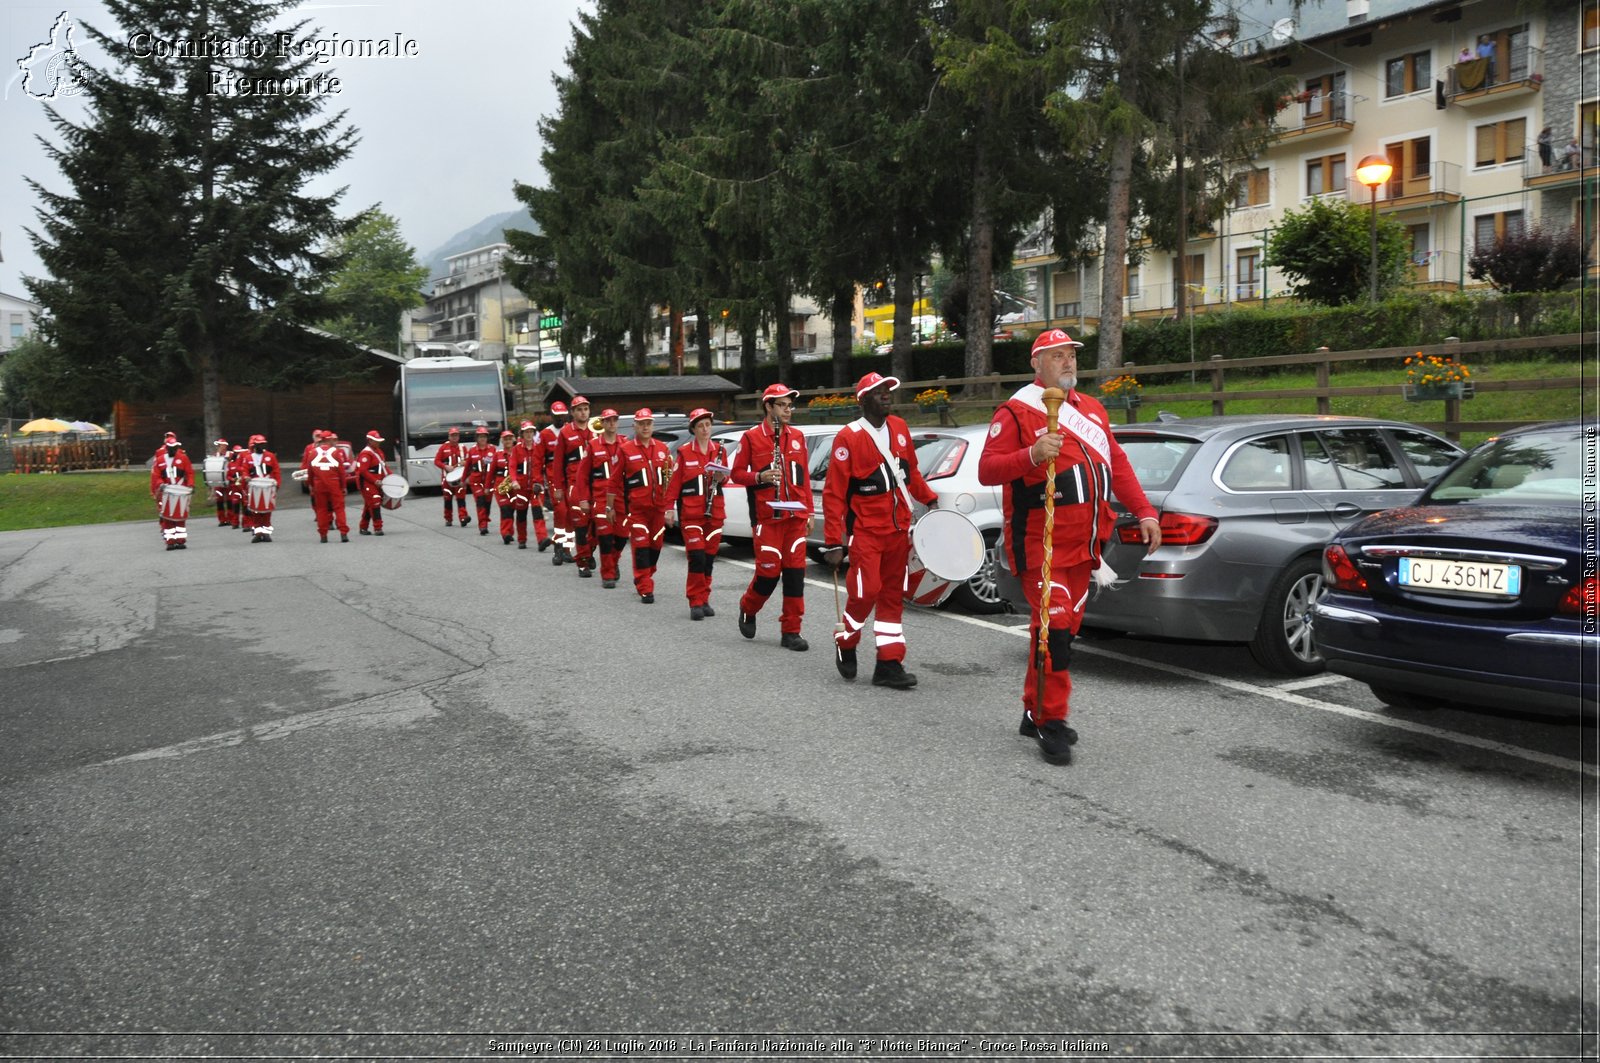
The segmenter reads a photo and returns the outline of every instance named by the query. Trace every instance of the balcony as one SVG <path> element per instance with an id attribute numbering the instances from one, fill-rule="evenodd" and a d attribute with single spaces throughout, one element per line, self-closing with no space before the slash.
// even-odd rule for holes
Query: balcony
<path id="1" fill-rule="evenodd" d="M 1447 103 L 1469 108 L 1493 105 L 1540 91 L 1544 76 L 1542 50 L 1520 44 L 1510 44 L 1498 48 L 1494 57 L 1455 63 L 1447 67 L 1445 93 Z"/>
<path id="2" fill-rule="evenodd" d="M 1415 208 L 1423 208 L 1461 201 L 1461 165 L 1448 162 L 1435 162 L 1418 173 L 1414 167 L 1409 174 L 1402 175 L 1398 168 L 1391 180 L 1381 187 L 1377 202 L 1380 212 L 1400 211 Z M 1367 200 L 1370 194 L 1364 186 L 1352 182 L 1349 191 L 1351 200 L 1358 203 Z"/>
<path id="3" fill-rule="evenodd" d="M 1532 189 L 1551 189 L 1577 185 L 1586 174 L 1592 181 L 1597 159 L 1596 146 L 1592 143 L 1583 146 L 1577 159 L 1569 162 L 1562 143 L 1554 143 L 1552 147 L 1552 166 L 1545 168 L 1539 157 L 1537 145 L 1527 145 L 1523 161 L 1523 186 Z"/>
<path id="4" fill-rule="evenodd" d="M 1347 134 L 1353 130 L 1355 124 L 1349 117 L 1348 93 L 1338 93 L 1330 95 L 1318 93 L 1303 93 L 1290 99 L 1274 118 L 1272 122 L 1275 143 L 1299 142 Z"/>

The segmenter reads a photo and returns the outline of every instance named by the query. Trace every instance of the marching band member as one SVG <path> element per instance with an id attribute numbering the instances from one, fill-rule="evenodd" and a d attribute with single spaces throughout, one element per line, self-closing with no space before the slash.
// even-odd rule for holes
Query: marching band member
<path id="1" fill-rule="evenodd" d="M 648 408 L 640 408 L 634 415 L 634 438 L 622 440 L 618 447 L 618 464 L 623 486 L 623 507 L 632 549 L 633 583 L 642 603 L 654 604 L 654 575 L 664 539 L 667 486 L 671 479 L 673 465 L 671 453 L 663 442 L 653 439 L 653 412 Z"/>
<path id="2" fill-rule="evenodd" d="M 187 509 L 183 510 L 185 516 L 176 516 L 177 510 L 163 506 L 163 489 L 169 485 L 192 490 L 194 485 L 194 472 L 191 462 L 174 433 L 168 432 L 153 461 L 151 475 L 151 494 L 160 507 L 158 525 L 168 551 L 186 549 L 187 535 Z"/>
<path id="3" fill-rule="evenodd" d="M 527 523 L 531 525 L 535 543 L 549 543 L 548 530 L 541 501 L 545 491 L 545 466 L 546 460 L 542 433 L 539 427 L 530 420 L 523 420 L 521 427 L 522 438 L 517 447 L 523 452 L 527 462 L 528 473 L 524 487 L 529 500 Z"/>
<path id="4" fill-rule="evenodd" d="M 433 462 L 440 471 L 445 526 L 453 526 L 452 509 L 453 504 L 459 515 L 460 526 L 465 527 L 468 523 L 466 496 L 468 486 L 465 477 L 453 484 L 444 478 L 449 471 L 465 466 L 466 460 L 465 451 L 460 442 L 460 429 L 452 425 L 447 432 L 447 441 L 438 447 Z"/>
<path id="5" fill-rule="evenodd" d="M 553 421 L 538 432 L 538 439 L 540 448 L 542 493 L 550 506 L 551 531 L 558 535 L 564 519 L 564 504 L 558 504 L 553 494 L 552 471 L 556 443 L 561 424 L 565 422 L 568 412 L 566 405 L 558 400 L 549 406 Z M 541 553 L 555 542 L 542 523 L 537 526 L 539 536 L 538 549 Z"/>
<path id="6" fill-rule="evenodd" d="M 466 451 L 469 487 L 474 497 L 479 534 L 485 536 L 489 534 L 488 527 L 497 482 L 492 478 L 496 449 L 490 442 L 490 429 L 485 425 L 479 425 L 475 432 L 475 444 Z"/>
<path id="7" fill-rule="evenodd" d="M 228 462 L 225 468 L 225 479 L 228 485 L 229 523 L 231 527 L 247 532 L 251 530 L 244 520 L 244 505 L 247 479 L 246 462 L 247 450 L 243 444 L 234 444 L 230 452 Z"/>
<path id="8" fill-rule="evenodd" d="M 876 658 L 872 684 L 906 690 L 916 686 L 916 676 L 903 668 L 906 646 L 902 623 L 907 564 L 911 547 L 912 499 L 931 506 L 939 500 L 920 472 L 906 421 L 889 413 L 891 392 L 899 386 L 899 379 L 870 372 L 859 381 L 856 392 L 863 416 L 840 430 L 834 440 L 824 491 L 824 560 L 837 571 L 848 547 L 850 563 L 841 629 L 834 634 L 836 666 L 844 679 L 853 680 L 857 672 L 856 651 L 869 615 L 873 616 Z"/>
<path id="9" fill-rule="evenodd" d="M 309 448 L 310 456 L 304 465 L 309 471 L 309 489 L 320 541 L 326 544 L 330 527 L 336 524 L 342 542 L 349 542 L 349 528 L 346 511 L 346 494 L 345 481 L 351 465 L 342 448 L 336 444 L 335 432 L 318 430 L 318 441 Z"/>
<path id="10" fill-rule="evenodd" d="M 500 516 L 500 531 L 503 542 L 508 545 L 513 542 L 513 534 L 516 529 L 517 501 L 521 495 L 522 534 L 524 541 L 526 536 L 526 496 L 522 495 L 515 472 L 514 453 L 517 444 L 515 433 L 507 427 L 501 434 L 501 448 L 494 456 L 491 477 L 499 504 Z"/>
<path id="11" fill-rule="evenodd" d="M 577 472 L 577 482 L 585 487 L 585 504 L 591 523 L 591 545 L 597 546 L 600 557 L 600 572 L 603 588 L 614 589 L 619 578 L 621 548 L 627 538 L 623 531 L 622 479 L 620 475 L 619 439 L 616 431 L 619 417 L 617 411 L 607 408 L 600 413 L 601 431 L 592 438 Z"/>
<path id="12" fill-rule="evenodd" d="M 220 438 L 213 442 L 214 449 L 210 457 L 221 459 L 223 472 L 216 482 L 209 484 L 219 527 L 230 526 L 231 522 L 229 513 L 227 479 L 226 471 L 229 459 L 229 444 L 226 439 Z"/>
<path id="13" fill-rule="evenodd" d="M 978 469 L 980 484 L 1003 487 L 1005 546 L 1012 571 L 1018 575 L 1030 608 L 1030 661 L 1023 686 L 1021 734 L 1038 740 L 1044 759 L 1055 764 L 1070 764 L 1077 732 L 1068 725 L 1071 645 L 1080 627 L 1087 596 L 1115 518 L 1108 499 L 1112 492 L 1139 521 L 1139 533 L 1149 552 L 1161 545 L 1160 523 L 1124 453 L 1109 430 L 1109 418 L 1100 402 L 1077 391 L 1077 342 L 1061 329 L 1050 329 L 1035 339 L 1030 359 L 1037 378 L 1008 399 L 994 414 Z M 1048 386 L 1064 390 L 1057 431 L 1050 433 L 1043 393 Z M 1043 581 L 1047 490 L 1051 517 L 1049 587 L 1046 593 Z M 1046 656 L 1038 657 L 1042 601 L 1046 597 Z M 1046 486 L 1047 468 L 1053 461 L 1056 473 L 1053 484 Z"/>
<path id="14" fill-rule="evenodd" d="M 576 563 L 580 553 L 593 553 L 587 550 L 590 530 L 588 513 L 574 504 L 573 489 L 577 483 L 576 471 L 593 434 L 588 426 L 589 402 L 582 396 L 575 396 L 570 406 L 570 421 L 559 429 L 552 461 L 552 488 L 557 500 L 564 508 L 560 510 L 554 564 Z M 585 578 L 592 576 L 593 560 L 589 557 L 587 564 L 579 563 L 579 575 Z"/>
<path id="15" fill-rule="evenodd" d="M 276 490 L 281 486 L 281 470 L 275 453 L 266 450 L 266 437 L 256 433 L 249 438 L 250 449 L 244 456 L 243 463 L 246 481 L 245 504 L 245 525 L 252 533 L 252 543 L 270 542 L 273 533 L 272 514 L 275 509 Z M 270 492 L 251 490 L 249 480 L 270 478 L 275 484 Z"/>
<path id="16" fill-rule="evenodd" d="M 383 536 L 383 515 L 381 482 L 389 473 L 381 449 L 384 439 L 375 428 L 366 434 L 366 445 L 356 458 L 357 482 L 363 498 L 363 508 L 359 522 L 359 534 Z"/>
<path id="17" fill-rule="evenodd" d="M 723 444 L 711 440 L 713 419 L 710 410 L 698 407 L 689 414 L 692 438 L 677 448 L 675 466 L 665 494 L 673 506 L 666 513 L 667 523 L 680 525 L 687 557 L 686 593 L 693 622 L 715 614 L 709 601 L 713 564 L 719 548 L 725 514 L 722 486 L 731 467 Z"/>
<path id="18" fill-rule="evenodd" d="M 732 481 L 748 488 L 755 505 L 754 545 L 756 552 L 756 572 L 740 601 L 739 631 L 747 640 L 755 638 L 757 614 L 782 580 L 781 646 L 796 651 L 806 651 L 809 645 L 800 633 L 804 612 L 804 587 L 807 535 L 814 519 L 806 447 L 802 433 L 789 429 L 796 391 L 778 382 L 763 391 L 764 420 L 742 436 L 733 464 Z"/>

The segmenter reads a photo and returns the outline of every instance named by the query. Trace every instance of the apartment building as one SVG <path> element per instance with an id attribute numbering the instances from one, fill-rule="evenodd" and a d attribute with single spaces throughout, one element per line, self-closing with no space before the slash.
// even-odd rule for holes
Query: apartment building
<path id="1" fill-rule="evenodd" d="M 1285 293 L 1288 284 L 1264 260 L 1267 238 L 1284 215 L 1316 198 L 1349 198 L 1405 225 L 1411 243 L 1410 284 L 1423 289 L 1460 290 L 1477 286 L 1466 269 L 1474 248 L 1521 227 L 1582 225 L 1595 245 L 1597 107 L 1600 103 L 1600 0 L 1555 0 L 1540 6 L 1473 1 L 1332 0 L 1294 12 L 1290 4 L 1252 0 L 1240 5 L 1240 46 L 1293 78 L 1296 86 L 1274 118 L 1272 141 L 1258 156 L 1238 167 L 1233 204 L 1209 231 L 1185 245 L 1189 305 L 1197 311 L 1265 303 Z M 1065 269 L 1042 239 L 1021 246 L 1015 266 L 1025 272 L 1031 303 L 1030 324 L 1093 327 L 1098 321 L 1102 262 Z M 1125 270 L 1125 312 L 1131 317 L 1169 317 L 1175 304 L 1176 255 L 1144 246 Z M 1385 155 L 1394 169 L 1388 181 L 1372 190 L 1355 179 L 1362 158 Z M 1540 134 L 1549 127 L 1550 162 L 1540 155 Z"/>
<path id="2" fill-rule="evenodd" d="M 531 343 L 530 332 L 538 332 L 537 316 L 529 299 L 506 278 L 505 267 L 510 245 L 501 242 L 465 251 L 446 258 L 446 274 L 431 281 L 432 292 L 423 307 L 406 313 L 401 323 L 402 355 L 409 358 L 424 350 L 453 349 L 483 360 L 505 361 L 515 345 Z"/>

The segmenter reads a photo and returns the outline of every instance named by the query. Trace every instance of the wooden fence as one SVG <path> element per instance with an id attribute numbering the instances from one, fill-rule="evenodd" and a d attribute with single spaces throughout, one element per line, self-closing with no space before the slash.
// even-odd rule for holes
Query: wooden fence
<path id="1" fill-rule="evenodd" d="M 1127 374 L 1142 380 L 1186 376 L 1207 386 L 1186 392 L 1162 392 L 1162 402 L 1209 401 L 1214 415 L 1225 415 L 1229 402 L 1315 398 L 1317 414 L 1329 414 L 1333 398 L 1403 394 L 1399 373 L 1394 385 L 1332 386 L 1332 368 L 1340 363 L 1396 361 L 1417 355 L 1449 357 L 1461 362 L 1476 354 L 1501 354 L 1527 350 L 1581 349 L 1589 340 L 1581 334 L 1558 335 L 1334 352 L 1324 348 L 1306 354 L 1228 359 L 1217 356 L 1208 360 L 1140 366 L 1130 362 L 1114 368 L 1080 369 L 1080 380 L 1089 383 Z M 952 424 L 963 414 L 978 414 L 985 422 L 1010 393 L 1033 378 L 1031 373 L 903 381 L 896 394 L 905 398 L 893 408 L 901 414 L 918 409 L 912 397 L 926 388 L 944 388 L 951 393 L 951 402 L 940 414 L 941 423 Z M 1317 382 L 1315 387 L 1224 390 L 1227 373 L 1248 370 L 1313 366 Z M 1460 399 L 1443 399 L 1443 420 L 1414 422 L 1458 440 L 1463 431 L 1499 432 L 1539 421 L 1462 421 Z M 1576 389 L 1585 383 L 1581 376 L 1473 382 L 1473 393 Z M 837 411 L 823 412 L 808 410 L 805 403 L 813 396 L 839 394 L 837 387 L 802 391 L 797 401 L 797 420 L 803 423 L 852 419 Z M 759 418 L 760 394 L 744 394 L 735 399 L 739 416 Z M 1138 406 L 1125 410 L 1127 423 L 1138 421 Z"/>
<path id="2" fill-rule="evenodd" d="M 54 443 L 13 443 L 10 447 L 13 471 L 19 473 L 55 473 L 91 470 L 120 469 L 128 466 L 130 451 L 128 440 L 105 439 Z"/>

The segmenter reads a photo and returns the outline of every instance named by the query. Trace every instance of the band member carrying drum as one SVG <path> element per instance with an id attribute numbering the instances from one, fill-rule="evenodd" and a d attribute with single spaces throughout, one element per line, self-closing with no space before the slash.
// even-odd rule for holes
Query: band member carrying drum
<path id="1" fill-rule="evenodd" d="M 225 471 L 230 526 L 246 532 L 251 531 L 244 521 L 244 510 L 248 476 L 246 460 L 248 452 L 243 444 L 234 444 L 231 449 Z"/>
<path id="2" fill-rule="evenodd" d="M 359 534 L 383 536 L 383 494 L 381 483 L 389 473 L 381 448 L 385 438 L 375 429 L 367 433 L 365 446 L 358 456 L 356 463 L 358 484 L 363 500 L 363 508 L 359 521 Z"/>
<path id="3" fill-rule="evenodd" d="M 309 487 L 320 542 L 326 543 L 330 526 L 337 525 L 341 542 L 348 542 L 349 527 L 346 514 L 345 481 L 350 466 L 344 448 L 338 445 L 335 432 L 318 430 L 317 441 L 309 449 L 310 456 L 306 463 L 309 473 Z"/>
<path id="4" fill-rule="evenodd" d="M 555 542 L 551 535 L 559 536 L 564 518 L 561 505 L 554 498 L 552 472 L 556 444 L 561 426 L 566 422 L 568 410 L 564 403 L 555 400 L 548 409 L 554 421 L 538 432 L 538 441 L 540 449 L 542 493 L 550 508 L 551 527 L 547 533 L 543 525 L 539 525 L 538 551 L 542 552 Z"/>
<path id="5" fill-rule="evenodd" d="M 447 441 L 439 446 L 434 457 L 434 464 L 440 470 L 445 526 L 452 526 L 452 508 L 454 504 L 462 528 L 468 525 L 468 518 L 466 498 L 468 487 L 465 474 L 466 453 L 460 442 L 460 431 L 458 427 L 450 426 Z"/>
<path id="6" fill-rule="evenodd" d="M 801 634 L 805 606 L 804 593 L 807 536 L 814 520 L 806 443 L 801 433 L 789 427 L 797 391 L 777 382 L 763 391 L 763 421 L 742 435 L 730 479 L 747 489 L 753 508 L 753 543 L 756 553 L 756 572 L 740 600 L 739 632 L 749 640 L 756 636 L 756 616 L 782 582 L 781 646 L 794 651 L 806 651 L 810 646 Z"/>
<path id="7" fill-rule="evenodd" d="M 254 434 L 249 439 L 250 448 L 243 459 L 246 481 L 244 525 L 252 532 L 252 543 L 270 542 L 273 533 L 272 514 L 275 509 L 276 494 L 281 484 L 282 475 L 276 455 L 266 449 L 267 441 L 265 435 Z"/>
<path id="8" fill-rule="evenodd" d="M 697 621 L 715 615 L 709 599 L 712 583 L 712 567 L 720 545 L 725 515 L 723 485 L 732 466 L 723 444 L 710 440 L 713 421 L 710 410 L 698 408 L 690 412 L 689 423 L 692 438 L 678 447 L 672 477 L 667 487 L 668 509 L 665 517 L 669 525 L 676 523 L 681 527 L 687 559 L 686 593 L 690 607 L 690 620 Z"/>
<path id="9" fill-rule="evenodd" d="M 204 460 L 204 475 L 214 506 L 219 527 L 229 526 L 231 522 L 229 513 L 226 469 L 229 461 L 229 444 L 226 439 L 220 438 L 214 441 L 212 452 Z"/>
<path id="10" fill-rule="evenodd" d="M 576 477 L 577 469 L 594 434 L 588 425 L 589 403 L 584 396 L 574 396 L 570 408 L 570 421 L 559 428 L 550 472 L 552 493 L 557 503 L 557 520 L 555 564 L 576 563 L 581 577 L 590 578 L 594 565 L 589 544 L 590 524 L 588 513 L 576 505 L 575 495 L 582 495 L 583 489 Z"/>
<path id="11" fill-rule="evenodd" d="M 592 437 L 577 473 L 576 482 L 587 487 L 582 504 L 587 504 L 591 523 L 592 541 L 599 553 L 602 588 L 613 589 L 619 580 L 621 550 L 627 539 L 623 518 L 623 487 L 619 449 L 621 442 L 616 431 L 619 418 L 618 411 L 607 408 L 600 415 L 601 431 Z"/>
<path id="12" fill-rule="evenodd" d="M 1109 430 L 1109 418 L 1099 401 L 1076 390 L 1078 343 L 1062 330 L 1051 328 L 1035 339 L 1030 360 L 1037 378 L 1008 399 L 994 414 L 978 469 L 981 484 L 1003 487 L 1005 546 L 1012 571 L 1017 574 L 1030 607 L 1030 647 L 1034 648 L 1024 683 L 1021 735 L 1037 739 L 1044 759 L 1055 764 L 1069 764 L 1078 733 L 1067 724 L 1071 686 L 1069 667 L 1072 643 L 1082 621 L 1084 605 L 1115 518 L 1108 499 L 1112 492 L 1139 521 L 1139 535 L 1150 553 L 1161 544 L 1160 523 L 1124 453 Z"/>
<path id="13" fill-rule="evenodd" d="M 848 596 L 834 641 L 837 670 L 847 681 L 857 675 L 857 651 L 868 616 L 873 615 L 876 658 L 872 684 L 905 690 L 916 686 L 916 676 L 903 668 L 907 647 L 902 624 L 907 562 L 911 547 L 913 500 L 935 506 L 938 498 L 920 473 L 906 421 L 889 413 L 892 391 L 899 386 L 899 379 L 870 372 L 859 380 L 856 392 L 863 416 L 841 429 L 834 440 L 824 488 L 824 560 L 837 571 L 848 549 L 850 566 L 846 582 Z"/>
<path id="14" fill-rule="evenodd" d="M 527 526 L 531 524 L 535 542 L 548 541 L 548 530 L 540 500 L 544 492 L 544 447 L 539 427 L 531 421 L 524 420 L 519 428 L 521 436 L 515 452 L 515 462 L 519 472 L 524 492 L 529 501 L 519 540 L 519 549 L 527 546 Z"/>
<path id="15" fill-rule="evenodd" d="M 521 514 L 524 540 L 526 533 L 526 511 L 527 497 L 522 493 L 515 471 L 514 451 L 517 445 L 515 433 L 507 427 L 500 435 L 501 449 L 496 453 L 490 477 L 496 486 L 495 494 L 499 504 L 500 518 L 499 526 L 503 542 L 508 545 L 513 541 L 513 534 L 516 528 L 516 515 Z"/>
<path id="16" fill-rule="evenodd" d="M 492 477 L 497 449 L 490 441 L 490 428 L 480 424 L 476 429 L 474 445 L 466 451 L 468 486 L 474 497 L 479 534 L 485 536 L 489 534 L 488 527 L 497 483 Z"/>
<path id="17" fill-rule="evenodd" d="M 153 460 L 151 476 L 151 492 L 159 507 L 158 523 L 167 551 L 186 549 L 187 535 L 186 525 L 194 484 L 194 473 L 192 464 L 174 433 L 167 433 L 163 445 Z"/>

